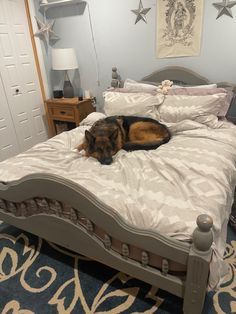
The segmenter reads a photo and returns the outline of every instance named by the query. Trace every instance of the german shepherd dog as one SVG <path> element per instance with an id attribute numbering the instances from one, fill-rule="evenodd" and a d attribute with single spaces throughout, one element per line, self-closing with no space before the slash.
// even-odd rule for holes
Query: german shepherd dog
<path id="1" fill-rule="evenodd" d="M 142 150 L 152 150 L 169 141 L 171 137 L 169 130 L 166 126 L 153 119 L 145 117 L 125 116 L 112 116 L 99 120 L 93 124 L 89 131 L 85 130 L 85 137 L 83 143 L 76 148 L 80 151 L 85 149 L 85 155 L 94 157 L 102 164 L 108 165 L 112 163 L 112 156 L 116 154 L 121 148 L 127 151 Z"/>

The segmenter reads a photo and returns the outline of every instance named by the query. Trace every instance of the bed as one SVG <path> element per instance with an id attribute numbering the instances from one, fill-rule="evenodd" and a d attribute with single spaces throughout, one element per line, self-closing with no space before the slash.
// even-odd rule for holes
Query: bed
<path id="1" fill-rule="evenodd" d="M 102 166 L 98 162 L 79 155 L 75 148 L 83 138 L 84 131 L 95 121 L 88 118 L 79 128 L 61 134 L 15 157 L 0 163 L 0 217 L 3 221 L 105 264 L 176 295 L 184 299 L 183 308 L 184 313 L 196 314 L 201 313 L 207 288 L 219 284 L 222 275 L 215 279 L 211 276 L 219 267 L 223 268 L 222 256 L 226 238 L 227 224 L 233 199 L 236 180 L 235 164 L 236 160 L 236 127 L 231 123 L 214 115 L 203 116 L 201 121 L 185 119 L 186 123 L 171 121 L 168 125 L 174 134 L 172 142 L 176 142 L 174 147 L 166 144 L 152 152 L 136 152 L 128 153 L 120 150 L 111 166 Z M 178 85 L 203 85 L 211 84 L 208 80 L 189 70 L 178 67 L 167 67 L 145 77 L 142 81 L 151 85 L 167 79 Z M 203 167 L 205 172 L 202 178 L 193 176 L 198 165 L 197 158 L 199 153 L 196 147 L 189 147 L 190 143 L 198 143 L 202 144 L 206 163 Z M 192 170 L 183 179 L 183 185 L 180 181 L 184 158 L 193 158 L 183 165 Z M 190 200 L 184 196 L 179 198 L 187 186 L 193 187 Z M 181 154 L 183 162 L 171 155 L 177 156 L 181 145 L 186 145 Z M 235 87 L 225 83 L 217 86 L 230 88 L 235 92 Z M 159 178 L 161 183 L 157 190 L 152 190 Z M 158 179 L 154 175 L 158 166 L 161 170 Z M 191 208 L 191 221 L 187 219 L 188 207 Z M 143 180 L 133 180 L 134 173 L 130 169 L 135 169 L 135 175 Z M 172 95 L 178 99 L 181 88 Z M 158 164 L 152 164 L 157 153 Z M 200 182 L 204 176 L 208 177 L 209 181 Z M 170 225 L 174 226 L 175 232 L 168 229 Z M 173 177 L 169 174 L 165 167 L 169 167 Z M 210 138 L 204 139 L 205 134 L 210 134 Z M 99 176 L 98 182 L 91 179 Z M 161 186 L 166 188 L 166 192 L 161 190 Z M 178 193 L 172 198 L 171 193 Z M 212 193 L 215 185 L 216 193 Z M 167 160 L 169 165 L 162 163 Z M 157 203 L 160 208 L 156 211 Z M 162 203 L 168 204 L 162 207 Z"/>

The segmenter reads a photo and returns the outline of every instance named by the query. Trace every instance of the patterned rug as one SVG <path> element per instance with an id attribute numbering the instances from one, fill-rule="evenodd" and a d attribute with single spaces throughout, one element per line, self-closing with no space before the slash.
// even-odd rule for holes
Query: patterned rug
<path id="1" fill-rule="evenodd" d="M 182 303 L 181 299 L 101 264 L 79 255 L 11 226 L 4 224 L 0 224 L 0 314 L 52 314 L 61 313 L 65 314 L 110 313 L 114 314 L 123 313 L 144 313 L 149 314 L 153 313 L 162 314 L 172 313 L 177 314 L 182 313 Z M 207 295 L 203 314 L 236 313 L 236 234 L 229 226 L 228 231 L 228 242 L 225 255 L 225 259 L 230 268 L 230 273 L 226 284 L 215 294 L 211 293 Z"/>

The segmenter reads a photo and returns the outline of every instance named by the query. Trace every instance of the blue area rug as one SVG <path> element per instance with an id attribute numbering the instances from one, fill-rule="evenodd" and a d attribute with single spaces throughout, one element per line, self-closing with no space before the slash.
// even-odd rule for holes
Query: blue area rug
<path id="1" fill-rule="evenodd" d="M 0 314 L 57 314 L 110 313 L 114 314 L 123 313 L 137 313 L 177 314 L 182 313 L 182 303 L 181 299 L 159 289 L 84 257 L 11 226 L 1 223 L 0 228 Z M 206 298 L 203 314 L 236 313 L 236 234 L 229 226 L 228 231 L 228 242 L 225 255 L 225 259 L 231 270 L 226 284 L 216 293 L 209 293 Z"/>

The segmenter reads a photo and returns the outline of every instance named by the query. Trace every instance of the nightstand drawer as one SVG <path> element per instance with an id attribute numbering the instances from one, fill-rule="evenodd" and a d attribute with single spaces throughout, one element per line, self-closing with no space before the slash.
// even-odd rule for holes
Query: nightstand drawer
<path id="1" fill-rule="evenodd" d="M 74 117 L 75 117 L 73 108 L 63 107 L 52 107 L 48 110 L 50 111 L 50 115 L 54 118 L 70 119 L 74 119 Z"/>

